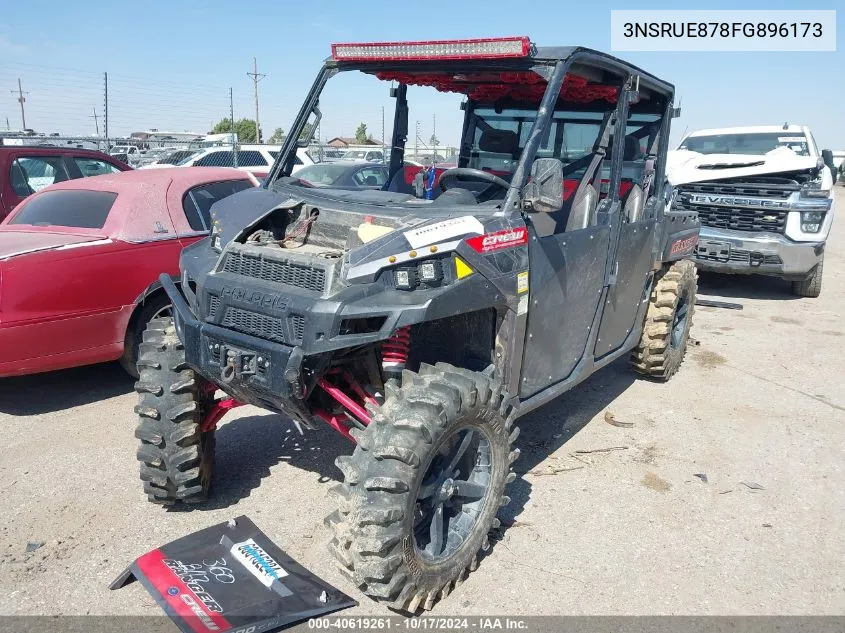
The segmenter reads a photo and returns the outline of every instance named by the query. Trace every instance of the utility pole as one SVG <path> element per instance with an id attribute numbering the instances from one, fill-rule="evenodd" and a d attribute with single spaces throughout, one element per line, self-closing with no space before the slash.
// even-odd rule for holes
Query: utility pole
<path id="1" fill-rule="evenodd" d="M 108 97 L 108 73 L 104 71 L 104 132 L 106 149 L 108 150 L 109 146 L 109 139 L 108 116 L 108 106 L 109 102 Z"/>
<path id="2" fill-rule="evenodd" d="M 92 117 L 94 118 L 95 122 L 95 124 L 96 136 L 99 137 L 98 114 L 97 116 L 96 107 L 92 107 L 93 113 Z"/>
<path id="3" fill-rule="evenodd" d="M 381 107 L 382 127 L 381 135 L 382 137 L 382 150 L 383 160 L 385 160 L 385 151 L 386 153 L 385 146 L 385 111 L 384 106 Z"/>
<path id="4" fill-rule="evenodd" d="M 415 139 L 415 160 L 419 160 L 418 145 L 419 141 L 420 127 L 420 122 L 416 120 Z"/>
<path id="5" fill-rule="evenodd" d="M 18 96 L 17 100 L 20 104 L 22 123 L 22 130 L 26 130 L 25 111 L 24 104 L 26 100 L 23 94 L 30 94 L 27 92 L 22 91 L 21 80 L 22 79 L 18 78 L 18 91 L 13 91 L 15 90 L 9 91 L 13 94 L 17 92 Z"/>
<path id="6" fill-rule="evenodd" d="M 256 143 L 261 143 L 261 134 L 259 122 L 259 109 L 258 86 L 259 81 L 264 78 L 267 74 L 259 74 L 257 70 L 257 61 L 255 57 L 253 58 L 254 64 L 253 73 L 247 72 L 247 75 L 251 77 L 254 83 L 255 114 L 256 138 Z"/>
<path id="7" fill-rule="evenodd" d="M 238 167 L 237 148 L 235 138 L 234 118 L 233 109 L 233 92 L 230 86 L 230 120 L 231 124 L 230 129 L 230 138 L 232 142 L 233 160 L 233 165 L 236 169 Z"/>
<path id="8" fill-rule="evenodd" d="M 434 146 L 435 152 L 436 153 L 437 142 L 436 131 L 436 114 L 432 114 L 433 120 L 433 129 L 432 138 L 433 140 L 432 145 Z"/>

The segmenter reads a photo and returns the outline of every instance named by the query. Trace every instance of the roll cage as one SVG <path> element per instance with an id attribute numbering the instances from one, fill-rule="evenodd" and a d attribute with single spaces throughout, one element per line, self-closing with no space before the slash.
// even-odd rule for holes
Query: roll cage
<path id="1" fill-rule="evenodd" d="M 271 188 L 282 177 L 291 174 L 296 147 L 306 142 L 298 140 L 312 114 L 320 118 L 319 97 L 327 81 L 337 73 L 357 70 L 397 84 L 390 93 L 396 99 L 389 165 L 388 183 L 402 167 L 408 133 L 407 85 L 429 85 L 445 92 L 461 92 L 467 96 L 458 166 L 466 166 L 469 161 L 474 129 L 478 124 L 477 109 L 481 107 L 507 108 L 514 106 L 536 114 L 512 175 L 503 208 L 518 207 L 519 193 L 528 180 L 532 163 L 548 132 L 555 113 L 568 104 L 572 108 L 573 85 L 580 86 L 584 95 L 594 97 L 575 99 L 576 110 L 601 113 L 603 126 L 593 153 L 611 156 L 609 189 L 618 188 L 629 117 L 650 114 L 660 116 L 655 125 L 641 127 L 635 134 L 648 136 L 648 156 L 661 158 L 653 165 L 652 179 L 661 183 L 665 175 L 665 154 L 668 147 L 668 129 L 672 111 L 673 86 L 633 65 L 601 52 L 581 47 L 536 47 L 528 44 L 525 56 L 477 59 L 442 59 L 438 58 L 347 60 L 330 57 L 323 64 L 295 120 L 264 186 Z M 619 145 L 617 150 L 608 146 L 611 141 Z M 589 161 L 580 167 L 589 167 Z"/>

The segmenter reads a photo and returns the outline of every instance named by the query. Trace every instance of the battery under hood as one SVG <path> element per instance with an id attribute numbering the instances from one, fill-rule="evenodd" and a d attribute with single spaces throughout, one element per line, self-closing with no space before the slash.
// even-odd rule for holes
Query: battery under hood
<path id="1" fill-rule="evenodd" d="M 786 172 L 794 172 L 819 169 L 818 159 L 807 156 L 800 156 L 787 148 L 779 148 L 764 155 L 734 154 L 706 154 L 685 150 L 670 151 L 667 160 L 667 177 L 672 186 L 729 178 L 737 178 L 761 175 L 774 175 Z"/>

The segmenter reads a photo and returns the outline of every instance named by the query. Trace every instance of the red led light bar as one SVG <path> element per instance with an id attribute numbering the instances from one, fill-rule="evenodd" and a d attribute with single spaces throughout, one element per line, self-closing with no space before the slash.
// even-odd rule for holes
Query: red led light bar
<path id="1" fill-rule="evenodd" d="M 342 43 L 332 44 L 332 58 L 339 61 L 354 61 L 387 60 L 405 61 L 435 59 L 446 60 L 516 58 L 529 56 L 531 43 L 527 36 L 517 37 L 403 42 Z"/>

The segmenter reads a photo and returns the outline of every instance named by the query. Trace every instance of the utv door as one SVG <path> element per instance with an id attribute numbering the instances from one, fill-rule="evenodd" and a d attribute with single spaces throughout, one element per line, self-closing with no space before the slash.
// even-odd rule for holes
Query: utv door
<path id="1" fill-rule="evenodd" d="M 608 259 L 615 229 L 618 225 L 620 203 L 617 191 L 612 191 L 601 200 L 602 178 L 612 122 L 612 111 L 602 114 L 573 116 L 562 115 L 553 134 L 564 144 L 555 141 L 554 156 L 562 156 L 580 148 L 584 155 L 564 166 L 564 206 L 556 212 L 531 214 L 527 221 L 530 233 L 529 250 L 529 305 L 519 393 L 521 398 L 530 397 L 548 386 L 570 378 L 586 355 L 592 357 L 593 349 L 588 343 L 608 274 Z"/>
<path id="2" fill-rule="evenodd" d="M 622 170 L 619 190 L 621 202 L 619 237 L 615 249 L 613 270 L 603 308 L 602 318 L 594 352 L 596 359 L 620 349 L 638 325 L 636 317 L 643 302 L 648 300 L 646 292 L 654 259 L 653 248 L 657 206 L 655 197 L 660 188 L 651 183 L 661 117 L 655 115 L 632 115 L 629 119 L 624 140 Z"/>
<path id="3" fill-rule="evenodd" d="M 542 225 L 542 218 L 531 218 L 529 226 L 529 303 L 527 328 L 520 385 L 520 398 L 526 398 L 553 384 L 568 378 L 585 353 L 590 330 L 598 305 L 604 281 L 610 234 L 610 226 L 592 226 L 544 236 L 538 235 L 537 224 Z"/>

